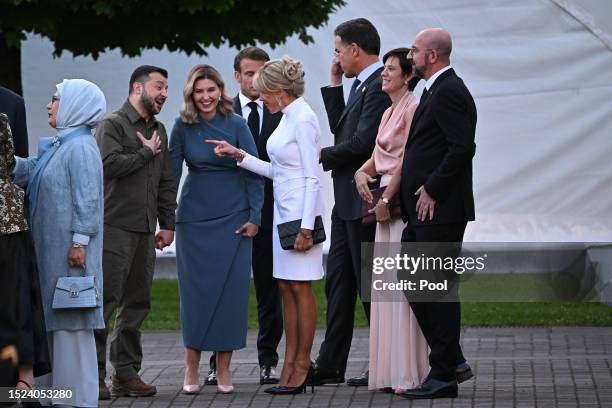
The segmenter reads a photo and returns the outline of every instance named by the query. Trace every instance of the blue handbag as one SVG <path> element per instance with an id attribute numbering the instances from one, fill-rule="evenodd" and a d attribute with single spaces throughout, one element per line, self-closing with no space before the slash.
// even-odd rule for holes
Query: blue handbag
<path id="1" fill-rule="evenodd" d="M 85 276 L 85 268 L 83 268 L 83 276 L 79 276 L 75 277 L 71 276 L 59 277 L 57 281 L 53 296 L 52 309 L 83 309 L 96 308 L 102 306 L 102 301 L 98 287 L 94 276 Z"/>

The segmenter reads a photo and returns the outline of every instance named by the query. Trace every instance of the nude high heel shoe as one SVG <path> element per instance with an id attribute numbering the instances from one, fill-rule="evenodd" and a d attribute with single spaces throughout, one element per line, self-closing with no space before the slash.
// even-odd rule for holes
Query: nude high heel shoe
<path id="1" fill-rule="evenodd" d="M 182 390 L 183 394 L 191 395 L 199 393 L 200 389 L 200 385 L 198 384 L 184 384 Z"/>
<path id="2" fill-rule="evenodd" d="M 234 389 L 233 385 L 223 385 L 218 383 L 217 387 L 217 391 L 220 393 L 225 394 L 229 394 L 233 392 L 234 390 Z"/>

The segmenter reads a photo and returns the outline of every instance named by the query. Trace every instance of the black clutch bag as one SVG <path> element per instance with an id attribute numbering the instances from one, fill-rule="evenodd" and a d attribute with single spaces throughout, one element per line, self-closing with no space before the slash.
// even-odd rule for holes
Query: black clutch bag
<path id="1" fill-rule="evenodd" d="M 291 221 L 280 224 L 277 225 L 279 238 L 280 239 L 281 247 L 285 250 L 293 250 L 297 236 L 301 229 L 301 219 L 297 220 Z M 325 241 L 326 237 L 322 219 L 322 216 L 316 216 L 312 235 L 314 244 L 318 244 Z"/>

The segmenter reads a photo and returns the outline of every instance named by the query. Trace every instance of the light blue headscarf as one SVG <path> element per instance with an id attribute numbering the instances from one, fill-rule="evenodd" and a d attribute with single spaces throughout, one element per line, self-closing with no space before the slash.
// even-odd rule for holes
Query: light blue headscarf
<path id="1" fill-rule="evenodd" d="M 104 95 L 98 86 L 86 80 L 80 79 L 65 79 L 62 83 L 56 85 L 60 97 L 59 104 L 59 108 L 56 121 L 56 129 L 60 137 L 66 135 L 76 128 L 80 127 L 95 128 L 102 120 L 106 113 L 106 101 Z"/>
<path id="2" fill-rule="evenodd" d="M 79 137 L 92 137 L 91 129 L 96 127 L 106 114 L 106 101 L 104 95 L 97 85 L 82 79 L 66 79 L 56 86 L 59 96 L 59 108 L 56 121 L 57 136 L 41 138 L 38 148 L 38 161 L 27 188 L 30 204 L 30 219 L 32 218 L 36 209 L 38 191 L 42 175 L 47 165 L 57 150 Z"/>

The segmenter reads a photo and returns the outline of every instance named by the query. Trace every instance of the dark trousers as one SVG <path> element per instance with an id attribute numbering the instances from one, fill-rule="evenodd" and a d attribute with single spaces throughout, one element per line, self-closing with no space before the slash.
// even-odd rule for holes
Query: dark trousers
<path id="1" fill-rule="evenodd" d="M 142 361 L 142 351 L 140 327 L 150 311 L 151 301 L 151 290 L 155 261 L 154 234 L 127 231 L 105 224 L 104 229 L 103 270 L 104 275 L 103 290 L 103 312 L 106 328 L 113 312 L 117 311 L 114 328 L 110 337 L 110 361 L 114 369 L 114 377 L 120 381 L 126 381 L 138 377 Z M 106 346 L 108 333 L 107 328 L 94 331 L 98 358 L 99 379 L 104 379 L 106 375 Z"/>
<path id="2" fill-rule="evenodd" d="M 260 366 L 276 367 L 278 363 L 278 357 L 277 348 L 283 333 L 283 319 L 281 298 L 277 281 L 273 276 L 273 251 L 272 228 L 260 228 L 258 233 L 253 240 L 252 270 L 256 293 L 259 329 L 257 341 L 258 359 Z M 211 368 L 216 368 L 215 354 L 213 352 L 209 362 Z"/>
<path id="3" fill-rule="evenodd" d="M 433 302 L 416 302 L 410 301 L 410 306 L 430 347 L 429 361 L 431 368 L 428 377 L 443 381 L 451 381 L 456 379 L 455 368 L 465 361 L 460 345 L 461 312 L 460 303 L 443 301 Z M 452 224 L 423 226 L 413 227 L 407 224 L 402 235 L 402 242 L 426 242 L 430 243 L 441 242 L 462 242 L 466 224 L 466 222 Z"/>
<path id="4" fill-rule="evenodd" d="M 24 254 L 22 243 L 24 232 L 6 235 L 0 235 L 0 353 L 0 387 L 14 387 L 17 380 L 18 343 L 21 317 L 19 314 L 21 310 L 19 300 L 19 292 L 20 274 L 23 274 L 27 260 L 23 258 Z"/>
<path id="5" fill-rule="evenodd" d="M 321 346 L 317 360 L 319 366 L 332 370 L 336 370 L 339 375 L 344 375 L 353 335 L 355 306 L 357 294 L 361 294 L 361 242 L 374 242 L 376 225 L 362 225 L 361 220 L 343 220 L 339 218 L 334 207 L 331 219 L 331 242 L 327 262 L 325 282 L 325 290 L 327 301 L 326 331 L 324 340 Z M 370 302 L 362 302 L 368 322 L 370 317 Z"/>

